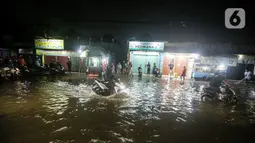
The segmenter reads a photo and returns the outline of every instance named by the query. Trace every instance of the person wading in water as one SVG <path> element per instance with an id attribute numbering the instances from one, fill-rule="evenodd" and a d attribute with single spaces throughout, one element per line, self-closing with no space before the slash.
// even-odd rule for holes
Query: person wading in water
<path id="1" fill-rule="evenodd" d="M 147 75 L 150 75 L 150 72 L 151 66 L 149 61 L 147 65 L 146 64 L 147 68 Z"/>
<path id="2" fill-rule="evenodd" d="M 69 57 L 67 63 L 69 74 L 71 74 L 72 61 L 71 63 L 70 59 Z"/>
<path id="3" fill-rule="evenodd" d="M 184 65 L 183 70 L 181 76 L 181 82 L 184 83 L 186 74 L 186 67 Z"/>

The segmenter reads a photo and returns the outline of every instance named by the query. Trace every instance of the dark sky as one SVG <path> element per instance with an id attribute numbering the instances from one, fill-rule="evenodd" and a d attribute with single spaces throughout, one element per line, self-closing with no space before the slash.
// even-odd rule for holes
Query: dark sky
<path id="1" fill-rule="evenodd" d="M 165 40 L 168 38 L 162 38 L 167 36 L 170 30 L 173 34 L 184 33 L 198 33 L 210 37 L 227 37 L 236 36 L 251 38 L 255 36 L 253 27 L 254 23 L 254 13 L 252 9 L 252 2 L 237 0 L 225 0 L 201 1 L 191 0 L 193 1 L 176 0 L 160 1 L 162 0 L 152 1 L 107 1 L 103 2 L 85 1 L 79 0 L 81 1 L 48 1 L 44 0 L 44 1 L 17 2 L 13 1 L 7 2 L 10 4 L 2 5 L 2 19 L 5 19 L 4 24 L 8 25 L 3 29 L 6 30 L 16 27 L 27 25 L 40 25 L 49 24 L 61 27 L 71 27 L 77 29 L 82 33 L 87 33 L 88 35 L 94 33 L 102 34 L 103 33 L 113 33 L 117 36 L 127 36 L 131 37 L 147 32 L 152 33 L 153 37 L 158 40 Z M 230 7 L 243 7 L 246 11 L 246 28 L 241 30 L 229 30 L 224 27 L 224 13 L 225 9 Z M 181 22 L 185 22 L 187 29 L 180 28 L 182 24 Z"/>

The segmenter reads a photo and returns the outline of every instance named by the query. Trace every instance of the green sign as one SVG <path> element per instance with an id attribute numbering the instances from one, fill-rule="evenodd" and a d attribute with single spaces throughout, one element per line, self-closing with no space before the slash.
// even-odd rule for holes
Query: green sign
<path id="1" fill-rule="evenodd" d="M 164 42 L 144 42 L 130 41 L 129 44 L 129 50 L 132 51 L 163 51 L 164 49 Z"/>

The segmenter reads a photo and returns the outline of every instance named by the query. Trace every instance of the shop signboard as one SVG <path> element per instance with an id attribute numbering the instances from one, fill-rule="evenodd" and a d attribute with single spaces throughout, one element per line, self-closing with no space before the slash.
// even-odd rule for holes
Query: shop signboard
<path id="1" fill-rule="evenodd" d="M 31 49 L 18 49 L 19 54 L 33 54 L 33 50 Z"/>
<path id="2" fill-rule="evenodd" d="M 238 62 L 238 63 L 247 64 L 255 64 L 255 56 L 253 56 L 241 55 L 240 57 L 239 55 Z"/>
<path id="3" fill-rule="evenodd" d="M 83 53 L 81 54 L 76 52 L 68 51 L 58 51 L 44 50 L 36 49 L 36 55 L 40 55 L 55 56 L 64 56 L 75 57 L 79 57 L 83 56 L 81 57 L 85 57 L 88 55 Z"/>
<path id="4" fill-rule="evenodd" d="M 34 40 L 35 44 L 35 48 L 38 49 L 44 49 L 59 50 L 64 49 L 64 40 L 56 39 L 36 39 Z"/>
<path id="5" fill-rule="evenodd" d="M 218 57 L 203 57 L 200 64 L 213 65 L 217 66 L 218 65 L 232 66 L 236 66 L 237 64 L 237 60 L 236 58 L 232 58 Z"/>
<path id="6" fill-rule="evenodd" d="M 142 42 L 134 41 L 130 41 L 129 44 L 129 50 L 132 51 L 158 51 L 160 52 L 164 50 L 164 42 Z"/>

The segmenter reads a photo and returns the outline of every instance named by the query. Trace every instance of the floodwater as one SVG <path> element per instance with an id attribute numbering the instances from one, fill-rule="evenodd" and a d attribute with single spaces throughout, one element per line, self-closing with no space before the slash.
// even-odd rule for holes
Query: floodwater
<path id="1" fill-rule="evenodd" d="M 108 97 L 103 97 L 95 95 L 91 90 L 89 85 L 91 81 L 80 77 L 67 77 L 63 78 L 49 78 L 31 79 L 27 81 L 7 82 L 0 84 L 0 115 L 1 120 L 0 125 L 1 129 L 0 131 L 1 143 L 98 143 L 179 143 L 190 142 L 194 143 L 223 142 L 250 142 L 255 132 L 254 126 L 255 118 L 255 102 L 254 91 L 249 92 L 249 96 L 238 92 L 242 97 L 237 105 L 229 105 L 217 102 L 201 102 L 200 98 L 199 89 L 208 83 L 202 82 L 186 81 L 183 85 L 176 81 L 170 81 L 167 79 L 157 79 L 155 80 L 151 77 L 143 77 L 142 81 L 135 78 L 129 81 L 123 80 L 128 88 L 124 93 L 119 94 Z M 240 91 L 236 86 L 236 90 Z"/>

